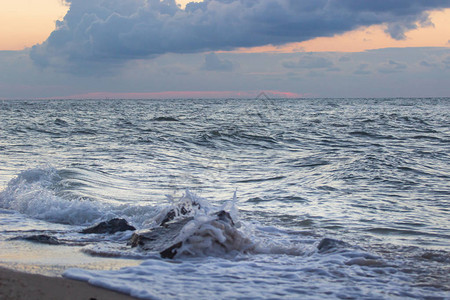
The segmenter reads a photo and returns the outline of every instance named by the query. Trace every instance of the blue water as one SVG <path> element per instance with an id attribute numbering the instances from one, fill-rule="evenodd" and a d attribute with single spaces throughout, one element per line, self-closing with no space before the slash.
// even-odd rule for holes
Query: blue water
<path id="1" fill-rule="evenodd" d="M 3 242 L 26 231 L 53 232 L 68 240 L 79 241 L 78 229 L 112 217 L 123 217 L 139 229 L 151 228 L 153 219 L 171 203 L 166 198 L 195 197 L 214 207 L 220 207 L 231 201 L 235 191 L 240 229 L 258 250 L 251 253 L 239 252 L 223 256 L 204 248 L 201 255 L 176 257 L 177 265 L 160 259 L 153 253 L 139 253 L 124 246 L 127 236 L 103 237 L 87 242 L 82 251 L 91 255 L 112 255 L 142 259 L 142 265 L 119 271 L 90 271 L 70 269 L 64 275 L 145 298 L 188 298 L 192 297 L 241 298 L 367 298 L 374 299 L 449 297 L 450 250 L 450 98 L 407 99 L 262 99 L 196 100 L 48 100 L 30 101 L 8 100 L 0 103 L 0 236 Z M 319 253 L 317 244 L 326 237 L 342 241 L 344 246 L 328 253 Z M 202 288 L 186 290 L 186 285 L 202 284 Z M 165 276 L 154 276 L 155 270 L 160 270 Z"/>

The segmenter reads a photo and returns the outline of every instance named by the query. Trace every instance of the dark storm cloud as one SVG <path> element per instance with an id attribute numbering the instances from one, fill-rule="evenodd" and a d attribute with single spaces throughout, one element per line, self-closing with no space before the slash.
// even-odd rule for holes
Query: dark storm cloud
<path id="1" fill-rule="evenodd" d="M 43 66 L 51 65 L 55 66 L 84 68 L 89 67 L 99 68 L 105 64 L 111 65 L 116 63 L 139 58 L 150 58 L 167 53 L 189 53 L 222 50 L 271 44 L 279 45 L 291 42 L 299 42 L 322 36 L 330 36 L 352 30 L 358 27 L 384 23 L 388 25 L 387 32 L 393 37 L 399 39 L 404 38 L 405 31 L 415 28 L 417 22 L 424 24 L 429 22 L 427 10 L 450 7 L 450 0 L 388 0 L 378 1 L 344 0 L 207 0 L 201 3 L 189 3 L 184 10 L 180 9 L 174 0 L 69 0 L 70 8 L 63 21 L 57 23 L 57 28 L 44 43 L 33 47 L 30 55 L 36 63 Z"/>

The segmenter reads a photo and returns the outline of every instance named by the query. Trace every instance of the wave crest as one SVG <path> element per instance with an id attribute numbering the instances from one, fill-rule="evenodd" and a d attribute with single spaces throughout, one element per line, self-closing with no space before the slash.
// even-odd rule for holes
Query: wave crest
<path id="1" fill-rule="evenodd" d="M 99 219 L 104 216 L 104 209 L 100 203 L 81 198 L 75 199 L 69 199 L 61 197 L 57 195 L 58 189 L 57 184 L 62 180 L 56 169 L 51 167 L 30 169 L 22 172 L 8 183 L 7 188 L 0 193 L 0 207 L 6 209 L 13 210 L 29 216 L 35 218 L 52 222 L 75 225 L 82 225 L 91 223 Z"/>

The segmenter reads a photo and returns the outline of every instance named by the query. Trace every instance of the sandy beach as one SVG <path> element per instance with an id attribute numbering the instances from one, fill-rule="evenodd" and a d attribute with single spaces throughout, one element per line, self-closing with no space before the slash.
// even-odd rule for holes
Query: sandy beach
<path id="1" fill-rule="evenodd" d="M 136 299 L 132 297 L 93 286 L 86 283 L 67 279 L 59 277 L 50 277 L 34 274 L 24 273 L 1 267 L 0 268 L 0 300 L 38 299 L 54 300 L 59 300 L 63 299 L 68 300 L 84 300 L 82 299 L 91 300 L 95 299 L 100 300 L 104 299 L 113 300 L 119 300 Z"/>

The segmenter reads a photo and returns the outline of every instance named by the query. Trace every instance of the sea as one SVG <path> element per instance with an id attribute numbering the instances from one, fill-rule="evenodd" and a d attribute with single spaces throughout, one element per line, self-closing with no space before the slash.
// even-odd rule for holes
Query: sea
<path id="1" fill-rule="evenodd" d="M 263 93 L 255 99 L 73 100 L 0 100 L 0 265 L 30 272 L 76 279 L 143 299 L 450 299 L 450 98 L 275 99 Z M 186 203 L 190 208 L 176 215 L 173 222 L 188 217 L 192 219 L 175 235 L 187 246 L 172 259 L 162 258 L 158 252 L 128 245 L 133 231 L 87 235 L 79 232 L 84 228 L 115 218 L 123 218 L 139 232 L 155 229 L 162 215 Z M 211 225 L 220 210 L 228 211 L 233 220 L 232 237 L 223 227 Z M 29 241 L 27 236 L 48 236 L 47 243 Z"/>

